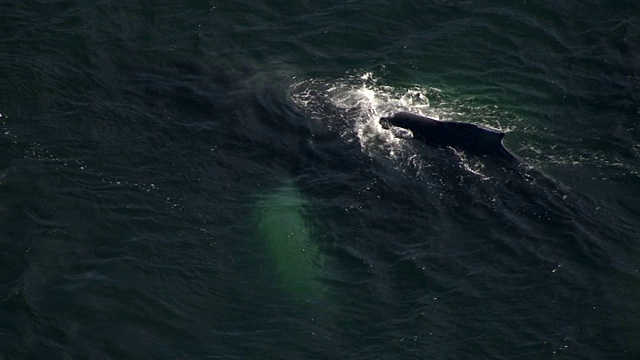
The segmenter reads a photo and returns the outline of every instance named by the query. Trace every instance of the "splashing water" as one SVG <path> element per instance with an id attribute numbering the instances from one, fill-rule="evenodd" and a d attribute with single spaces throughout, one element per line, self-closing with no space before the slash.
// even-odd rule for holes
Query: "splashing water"
<path id="1" fill-rule="evenodd" d="M 342 137 L 349 141 L 358 141 L 363 152 L 371 156 L 382 155 L 389 158 L 396 159 L 399 152 L 406 150 L 406 143 L 403 139 L 399 139 L 390 131 L 383 129 L 379 123 L 379 118 L 400 111 L 408 111 L 438 118 L 438 114 L 429 107 L 429 99 L 426 93 L 430 91 L 436 93 L 436 89 L 424 89 L 417 87 L 406 89 L 396 89 L 390 86 L 380 84 L 371 72 L 330 81 L 323 79 L 310 79 L 297 82 L 291 85 L 291 96 L 296 106 L 307 114 L 313 119 L 324 123 L 329 129 L 338 131 Z"/>
<path id="2" fill-rule="evenodd" d="M 457 113 L 452 109 L 435 109 L 430 106 L 430 99 L 441 101 L 443 96 L 439 89 L 415 86 L 408 88 L 397 88 L 383 84 L 370 72 L 332 80 L 319 78 L 302 80 L 292 84 L 290 88 L 291 97 L 296 107 L 307 114 L 315 121 L 320 122 L 332 131 L 337 131 L 347 142 L 356 141 L 364 153 L 375 158 L 381 157 L 392 160 L 400 167 L 408 166 L 419 171 L 432 165 L 432 159 L 416 156 L 416 151 L 407 139 L 412 137 L 411 132 L 402 132 L 398 129 L 386 130 L 379 123 L 380 117 L 387 116 L 400 111 L 412 112 L 438 119 L 442 116 L 448 118 Z M 474 159 L 470 159 L 460 152 L 454 151 L 460 166 L 466 171 L 483 179 L 488 177 L 482 173 L 482 163 Z"/>

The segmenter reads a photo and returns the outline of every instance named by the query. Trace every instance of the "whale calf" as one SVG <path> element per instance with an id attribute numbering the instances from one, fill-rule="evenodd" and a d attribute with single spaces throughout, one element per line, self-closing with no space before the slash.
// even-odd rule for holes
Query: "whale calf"
<path id="1" fill-rule="evenodd" d="M 274 266 L 275 274 L 280 280 L 282 286 L 291 294 L 301 299 L 319 301 L 323 299 L 327 291 L 323 283 L 319 281 L 324 269 L 324 263 L 319 247 L 314 241 L 312 229 L 309 225 L 305 216 L 306 202 L 301 193 L 291 180 L 285 185 L 260 197 L 255 206 L 254 213 L 259 236 L 264 240 L 265 249 L 270 257 Z"/>
<path id="2" fill-rule="evenodd" d="M 505 148 L 502 141 L 505 135 L 503 132 L 470 123 L 451 121 L 442 121 L 420 115 L 407 112 L 399 112 L 387 117 L 380 118 L 380 124 L 384 129 L 391 130 L 395 127 L 410 130 L 413 138 L 421 140 L 426 143 L 437 146 L 450 147 L 474 154 L 494 156 L 515 164 L 520 162 L 510 151 Z M 404 138 L 411 138 L 408 136 L 400 136 Z"/>

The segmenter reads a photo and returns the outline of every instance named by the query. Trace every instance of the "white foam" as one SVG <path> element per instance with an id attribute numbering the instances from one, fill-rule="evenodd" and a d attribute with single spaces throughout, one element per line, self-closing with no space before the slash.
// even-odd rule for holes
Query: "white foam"
<path id="1" fill-rule="evenodd" d="M 303 80 L 291 85 L 291 95 L 295 105 L 314 119 L 325 124 L 327 128 L 338 132 L 348 141 L 357 141 L 364 154 L 375 158 L 381 157 L 393 160 L 400 167 L 410 166 L 418 170 L 429 166 L 428 159 L 415 156 L 415 150 L 407 140 L 394 135 L 392 131 L 383 129 L 379 122 L 380 117 L 387 116 L 400 111 L 407 111 L 424 115 L 439 119 L 441 114 L 455 114 L 451 109 L 441 109 L 437 111 L 430 106 L 430 96 L 442 100 L 441 91 L 435 88 L 415 86 L 408 88 L 397 88 L 383 84 L 371 71 L 330 80 L 319 78 Z M 475 164 L 470 164 L 466 158 L 459 157 L 462 167 L 471 173 L 484 177 Z"/>

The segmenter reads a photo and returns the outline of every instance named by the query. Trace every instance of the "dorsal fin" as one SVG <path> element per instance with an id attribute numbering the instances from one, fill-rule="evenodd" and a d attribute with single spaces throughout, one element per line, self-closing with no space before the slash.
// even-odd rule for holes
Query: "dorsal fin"
<path id="1" fill-rule="evenodd" d="M 503 131 L 489 127 L 478 125 L 478 127 L 497 135 L 499 140 L 502 141 L 502 140 L 505 136 L 505 134 Z"/>

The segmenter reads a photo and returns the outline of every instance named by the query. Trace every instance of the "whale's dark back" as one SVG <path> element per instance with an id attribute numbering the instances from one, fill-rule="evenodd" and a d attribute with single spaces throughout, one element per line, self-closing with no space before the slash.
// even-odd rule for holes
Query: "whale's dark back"
<path id="1" fill-rule="evenodd" d="M 448 146 L 480 155 L 490 155 L 499 156 L 508 160 L 518 160 L 504 146 L 502 142 L 505 135 L 503 132 L 487 128 L 470 123 L 449 121 L 441 121 L 424 116 L 406 112 L 400 112 L 380 120 L 386 124 L 411 130 L 415 138 L 422 140 L 426 143 L 441 146 Z"/>

